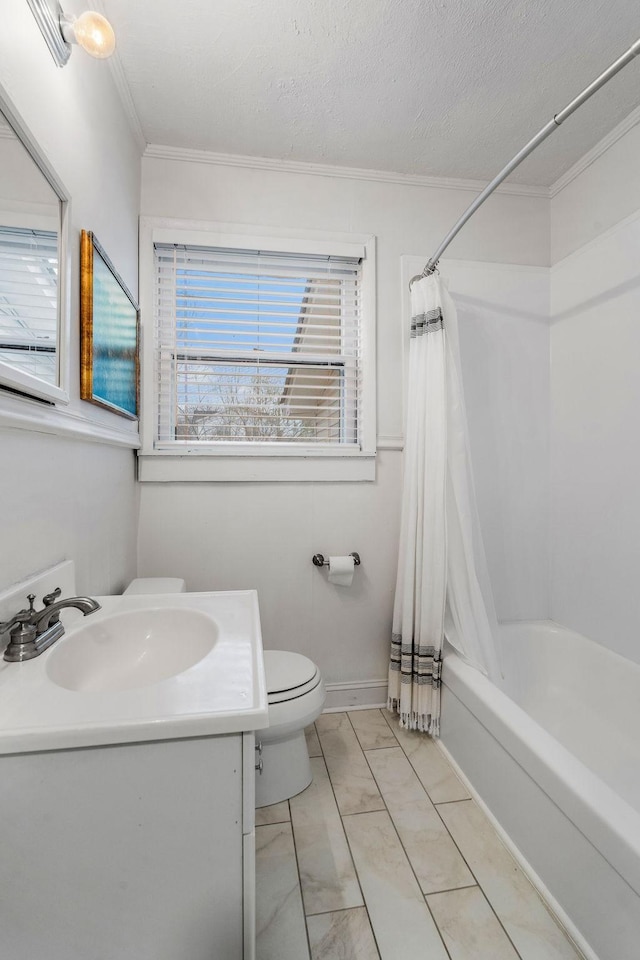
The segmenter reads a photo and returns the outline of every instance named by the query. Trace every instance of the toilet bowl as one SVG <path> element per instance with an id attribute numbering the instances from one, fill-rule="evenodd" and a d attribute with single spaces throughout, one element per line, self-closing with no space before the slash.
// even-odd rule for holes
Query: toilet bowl
<path id="1" fill-rule="evenodd" d="M 268 696 L 269 727 L 257 732 L 256 739 L 262 763 L 256 775 L 256 807 L 266 806 L 288 799 L 304 790 L 311 783 L 312 775 L 304 729 L 316 720 L 322 711 L 326 697 L 325 687 L 318 667 L 308 657 L 288 651 L 268 650 L 263 652 Z"/>
<path id="2" fill-rule="evenodd" d="M 311 783 L 312 775 L 304 729 L 316 720 L 322 711 L 326 697 L 325 687 L 318 667 L 307 657 L 293 652 L 272 650 L 263 652 L 268 698 L 269 726 L 256 734 L 256 744 L 259 754 L 259 761 L 256 773 L 256 807 L 266 806 L 288 799 L 304 790 Z M 140 578 L 132 581 L 124 592 L 125 596 L 179 593 L 187 591 L 185 581 L 179 578 Z"/>

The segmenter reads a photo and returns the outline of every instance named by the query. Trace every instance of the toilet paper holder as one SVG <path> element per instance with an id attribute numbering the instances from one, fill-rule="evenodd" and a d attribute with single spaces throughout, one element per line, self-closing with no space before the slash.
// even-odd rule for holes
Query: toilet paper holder
<path id="1" fill-rule="evenodd" d="M 329 566 L 329 560 L 324 558 L 322 554 L 318 553 L 313 556 L 312 561 L 315 566 L 321 567 L 325 565 Z M 355 567 L 361 564 L 361 560 L 359 555 L 357 552 L 353 552 L 348 555 L 353 558 Z"/>

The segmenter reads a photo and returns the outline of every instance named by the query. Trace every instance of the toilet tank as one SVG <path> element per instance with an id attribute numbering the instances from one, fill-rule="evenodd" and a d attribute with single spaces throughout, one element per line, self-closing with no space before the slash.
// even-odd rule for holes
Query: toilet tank
<path id="1" fill-rule="evenodd" d="M 142 595 L 161 594 L 182 593 L 186 592 L 186 583 L 184 579 L 167 577 L 169 578 L 137 578 L 132 581 L 124 591 L 123 595 Z"/>

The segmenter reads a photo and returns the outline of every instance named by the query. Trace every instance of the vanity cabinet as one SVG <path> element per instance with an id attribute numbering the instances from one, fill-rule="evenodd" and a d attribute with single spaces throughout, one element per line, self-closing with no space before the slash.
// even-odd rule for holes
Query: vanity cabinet
<path id="1" fill-rule="evenodd" d="M 255 739 L 253 733 L 240 733 L 0 756 L 0 844 L 2 851 L 0 862 L 0 956 L 18 960 L 255 960 Z"/>
<path id="2" fill-rule="evenodd" d="M 96 597 L 101 607 L 85 619 L 74 608 L 60 613 L 66 633 L 44 653 L 24 663 L 0 662 L 0 959 L 5 960 L 255 960 L 255 735 L 269 720 L 257 595 L 254 590 L 203 593 Z M 31 592 L 40 598 L 60 585 L 63 597 L 76 596 L 72 562 L 66 561 L 0 593 L 0 620 L 13 616 Z"/>

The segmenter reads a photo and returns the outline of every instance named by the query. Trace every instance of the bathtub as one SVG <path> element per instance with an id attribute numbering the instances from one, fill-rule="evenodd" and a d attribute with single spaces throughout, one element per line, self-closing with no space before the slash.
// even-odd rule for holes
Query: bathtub
<path id="1" fill-rule="evenodd" d="M 449 650 L 443 664 L 441 743 L 534 872 L 541 887 L 585 955 L 600 960 L 638 960 L 640 956 L 640 666 L 551 621 L 502 623 L 499 639 L 504 675 L 499 688 Z"/>

